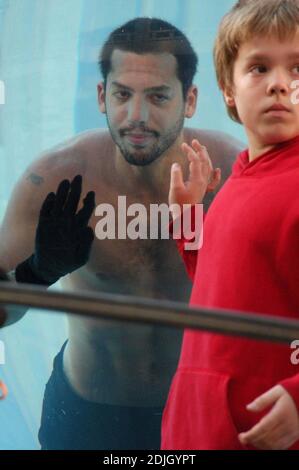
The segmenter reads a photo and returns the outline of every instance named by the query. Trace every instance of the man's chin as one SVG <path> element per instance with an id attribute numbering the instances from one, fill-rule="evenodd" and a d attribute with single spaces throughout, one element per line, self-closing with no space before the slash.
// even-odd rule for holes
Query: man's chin
<path id="1" fill-rule="evenodd" d="M 156 153 L 149 153 L 149 152 L 142 149 L 140 149 L 134 152 L 128 150 L 123 148 L 120 148 L 121 152 L 122 155 L 129 164 L 136 166 L 147 166 L 154 162 L 160 156 Z"/>
<path id="2" fill-rule="evenodd" d="M 143 156 L 139 156 L 125 155 L 123 154 L 124 157 L 127 162 L 132 165 L 142 167 L 147 166 L 154 162 L 158 157 L 150 158 Z"/>

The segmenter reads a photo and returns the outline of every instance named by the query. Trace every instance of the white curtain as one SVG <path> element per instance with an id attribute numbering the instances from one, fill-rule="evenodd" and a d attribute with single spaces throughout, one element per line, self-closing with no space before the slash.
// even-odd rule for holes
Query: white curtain
<path id="1" fill-rule="evenodd" d="M 82 0 L 0 0 L 0 78 L 5 83 L 5 104 L 0 107 L 0 172 L 1 177 L 0 192 L 0 219 L 2 217 L 13 186 L 28 164 L 44 150 L 73 135 L 73 112 L 76 95 L 77 62 L 78 41 L 80 30 Z M 6 364 L 0 368 L 0 377 L 4 379 L 9 389 L 9 394 L 6 400 L 0 403 L 0 449 L 31 449 L 38 448 L 37 434 L 40 418 L 44 386 L 51 373 L 53 357 L 59 350 L 67 335 L 65 319 L 63 315 L 39 313 L 31 310 L 19 323 L 0 332 L 0 339 L 4 341 L 6 352 Z"/>

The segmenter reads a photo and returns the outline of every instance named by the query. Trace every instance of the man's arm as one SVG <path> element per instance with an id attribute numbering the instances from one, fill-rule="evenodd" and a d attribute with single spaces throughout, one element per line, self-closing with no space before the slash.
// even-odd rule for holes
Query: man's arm
<path id="1" fill-rule="evenodd" d="M 82 208 L 77 212 L 77 208 L 81 197 L 82 177 L 78 175 L 71 182 L 64 180 L 59 184 L 56 194 L 52 192 L 48 194 L 41 207 L 35 237 L 34 251 L 28 258 L 17 265 L 15 271 L 15 281 L 36 284 L 48 286 L 54 283 L 60 278 L 70 273 L 84 265 L 88 259 L 94 235 L 92 229 L 87 225 L 95 206 L 94 192 L 90 191 L 84 199 Z M 6 318 L 5 326 L 20 319 L 25 313 L 24 309 L 10 307 L 0 314 L 0 325 L 4 323 L 3 314 Z M 7 278 L 3 275 L 1 280 L 7 280 Z"/>
<path id="2" fill-rule="evenodd" d="M 41 204 L 50 190 L 49 185 L 44 183 L 44 178 L 40 175 L 39 168 L 39 164 L 35 164 L 25 172 L 18 182 L 14 189 L 8 204 L 7 208 L 0 230 L 0 265 L 3 271 L 8 272 L 14 269 L 18 264 L 29 256 L 33 252 L 34 248 L 35 233 L 37 225 Z"/>
<path id="3" fill-rule="evenodd" d="M 41 189 L 34 191 L 34 186 L 26 172 L 20 179 L 14 190 L 9 202 L 0 230 L 0 254 L 1 280 L 9 281 L 8 275 L 4 274 L 10 272 L 33 251 L 34 245 L 34 238 L 38 217 L 39 210 L 38 206 L 42 201 L 42 196 Z M 19 308 L 18 315 L 15 309 L 12 311 L 10 307 L 1 306 L 0 311 L 0 327 L 7 326 L 20 320 L 26 312 L 28 308 Z M 33 175 L 34 168 L 28 172 Z M 40 181 L 37 176 L 35 181 Z"/>

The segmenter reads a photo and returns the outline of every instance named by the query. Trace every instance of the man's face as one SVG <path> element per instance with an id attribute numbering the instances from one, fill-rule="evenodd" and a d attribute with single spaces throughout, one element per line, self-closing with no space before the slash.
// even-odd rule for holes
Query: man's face
<path id="1" fill-rule="evenodd" d="M 191 97 L 185 103 L 183 99 L 182 86 L 176 74 L 176 58 L 169 54 L 146 54 L 142 55 L 118 50 L 114 50 L 111 58 L 112 68 L 107 78 L 106 91 L 101 83 L 98 87 L 99 99 L 101 111 L 106 113 L 111 136 L 125 158 L 130 164 L 142 166 L 150 164 L 166 151 L 176 141 L 182 129 L 185 115 L 190 118 L 194 111 L 196 100 L 194 89 L 190 91 Z"/>
<path id="2" fill-rule="evenodd" d="M 291 95 L 294 91 L 291 87 L 292 82 L 299 79 L 299 38 L 297 34 L 294 39 L 281 41 L 274 37 L 257 37 L 243 44 L 240 48 L 234 69 L 234 88 L 232 92 L 225 93 L 226 102 L 231 106 L 236 106 L 240 118 L 245 127 L 250 142 L 254 145 L 272 145 L 289 140 L 299 134 L 299 105 L 292 104 Z"/>

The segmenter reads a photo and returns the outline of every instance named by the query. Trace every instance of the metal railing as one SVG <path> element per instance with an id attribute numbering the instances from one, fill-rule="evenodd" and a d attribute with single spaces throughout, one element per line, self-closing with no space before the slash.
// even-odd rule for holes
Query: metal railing
<path id="1" fill-rule="evenodd" d="M 230 335 L 243 336 L 254 339 L 285 343 L 289 343 L 299 338 L 299 320 L 289 320 L 262 314 L 247 313 L 235 311 L 208 309 L 191 308 L 186 304 L 175 302 L 147 299 L 129 296 L 88 292 L 65 292 L 49 291 L 44 288 L 30 285 L 13 284 L 6 282 L 1 282 L 0 291 L 0 304 L 7 305 L 24 306 L 51 310 L 102 319 L 109 319 L 154 324 L 173 327 L 198 329 Z"/>

